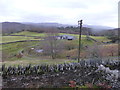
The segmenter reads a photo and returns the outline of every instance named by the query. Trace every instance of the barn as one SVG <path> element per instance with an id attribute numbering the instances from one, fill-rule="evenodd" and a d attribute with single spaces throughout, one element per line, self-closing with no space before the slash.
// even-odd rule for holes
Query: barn
<path id="1" fill-rule="evenodd" d="M 65 39 L 70 40 L 74 40 L 76 38 L 74 36 L 66 35 L 61 35 L 56 38 L 61 39 Z"/>

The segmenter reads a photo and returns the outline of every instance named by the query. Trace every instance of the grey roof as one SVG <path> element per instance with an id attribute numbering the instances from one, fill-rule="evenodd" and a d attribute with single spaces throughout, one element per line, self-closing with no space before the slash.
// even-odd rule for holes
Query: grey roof
<path id="1" fill-rule="evenodd" d="M 60 35 L 60 36 L 72 39 L 74 38 L 74 36 L 66 35 Z"/>

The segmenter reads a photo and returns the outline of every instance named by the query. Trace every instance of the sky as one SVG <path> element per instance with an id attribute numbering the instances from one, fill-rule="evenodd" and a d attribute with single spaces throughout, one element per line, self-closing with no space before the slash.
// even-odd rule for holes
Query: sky
<path id="1" fill-rule="evenodd" d="M 100 25 L 112 27 L 118 27 L 118 4 L 119 0 L 0 0 L 0 22 L 6 22 L 4 21 L 13 22 L 28 22 L 41 23 L 48 22 L 66 24 L 76 25 L 78 24 L 78 20 L 83 20 L 83 24 L 92 25 Z"/>

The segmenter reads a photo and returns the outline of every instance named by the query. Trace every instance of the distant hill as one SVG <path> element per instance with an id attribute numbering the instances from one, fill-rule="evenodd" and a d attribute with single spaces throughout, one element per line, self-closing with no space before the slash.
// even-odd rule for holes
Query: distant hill
<path id="1" fill-rule="evenodd" d="M 120 28 L 116 28 L 112 29 L 104 30 L 96 32 L 96 35 L 105 35 L 109 36 L 118 35 L 120 34 Z"/>
<path id="2" fill-rule="evenodd" d="M 23 24 L 32 25 L 40 27 L 42 26 L 43 27 L 65 27 L 70 26 L 72 25 L 65 24 L 53 23 L 46 23 L 48 22 L 44 23 L 35 23 L 27 22 L 23 22 Z"/>
<path id="3" fill-rule="evenodd" d="M 52 27 L 68 27 L 72 26 L 75 27 L 79 27 L 76 25 L 63 24 L 55 23 L 38 23 L 24 22 L 2 22 L 2 33 L 13 33 L 18 32 L 24 30 L 33 30 L 38 31 L 39 29 L 43 29 L 44 32 L 45 28 Z M 98 31 L 108 30 L 113 29 L 112 27 L 101 26 L 89 25 L 83 25 L 84 28 L 91 28 L 91 30 L 99 32 Z"/>
<path id="4" fill-rule="evenodd" d="M 97 25 L 83 25 L 84 27 L 88 27 L 92 29 L 94 31 L 101 31 L 105 30 L 114 29 L 114 27 L 103 26 Z"/>
<path id="5" fill-rule="evenodd" d="M 3 22 L 2 25 L 2 33 L 8 33 L 17 32 L 23 30 L 25 27 L 25 25 L 20 23 L 14 22 Z"/>
<path id="6" fill-rule="evenodd" d="M 66 25 L 57 23 L 31 23 L 27 22 L 29 23 L 25 22 L 24 23 L 18 22 L 2 22 L 2 33 L 13 33 L 18 32 L 24 30 L 37 29 L 43 28 L 48 27 L 46 28 L 51 27 L 65 27 L 70 25 Z"/>

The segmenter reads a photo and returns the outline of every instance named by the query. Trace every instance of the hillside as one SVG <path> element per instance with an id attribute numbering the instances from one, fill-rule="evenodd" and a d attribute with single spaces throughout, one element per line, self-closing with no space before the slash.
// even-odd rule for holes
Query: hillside
<path id="1" fill-rule="evenodd" d="M 27 61 L 28 60 L 36 60 L 37 63 L 39 60 L 40 58 L 41 62 L 44 62 L 47 58 L 47 57 L 43 55 L 42 57 L 39 53 L 35 52 L 31 52 L 31 53 L 30 55 L 28 51 L 32 48 L 30 47 L 33 47 L 37 49 L 42 48 L 43 40 L 42 42 L 43 38 L 48 34 L 44 33 L 41 33 L 25 31 L 20 32 L 11 34 L 8 36 L 2 36 L 2 42 L 0 44 L 2 44 L 2 48 L 1 49 L 3 52 L 3 59 L 6 61 L 17 60 L 21 60 L 19 61 L 24 60 L 26 63 Z M 63 63 L 67 55 L 71 55 L 71 59 L 76 57 L 78 44 L 78 39 L 79 35 L 75 34 L 61 33 L 56 34 L 59 35 L 68 35 L 73 36 L 77 39 L 69 41 L 67 40 L 60 40 L 56 42 L 58 42 L 57 46 L 60 42 L 62 49 L 60 50 L 63 50 L 60 55 L 58 59 L 63 59 Z M 102 41 L 107 42 L 111 40 L 107 39 L 107 37 L 101 36 L 89 36 L 89 40 L 87 37 L 86 39 L 86 35 L 82 35 L 82 50 L 81 48 L 82 52 L 82 56 L 83 58 L 86 54 L 86 51 L 84 51 L 88 49 L 85 48 L 86 46 L 90 48 L 90 47 L 96 43 L 101 44 L 102 46 Z M 22 58 L 18 58 L 14 55 L 20 54 L 18 53 L 22 51 L 24 51 L 24 55 Z M 55 62 L 60 62 L 59 60 Z M 12 62 L 10 63 L 12 63 L 16 62 L 14 61 Z M 31 61 L 31 63 L 35 63 L 32 61 Z M 45 61 L 48 62 L 49 62 L 49 60 Z M 114 46 L 114 48 L 116 47 L 118 46 Z M 28 63 L 30 63 L 29 61 Z"/>
<path id="2" fill-rule="evenodd" d="M 2 31 L 3 35 L 7 35 L 4 33 L 8 33 L 7 34 L 19 32 L 25 30 L 25 31 L 27 30 L 37 32 L 48 32 L 52 29 L 54 29 L 59 32 L 68 33 L 79 33 L 79 27 L 75 25 L 70 25 L 55 23 L 46 23 L 48 22 L 44 23 L 31 23 L 15 22 L 2 22 Z M 94 35 L 94 34 L 97 35 L 99 34 L 100 31 L 103 35 L 104 32 L 107 32 L 107 30 L 111 30 L 113 31 L 115 30 L 110 28 L 112 27 L 99 26 L 85 25 L 83 25 L 82 29 L 82 33 L 85 34 L 89 34 L 87 33 Z"/>
<path id="3" fill-rule="evenodd" d="M 62 29 L 63 30 L 59 29 L 59 28 L 63 27 L 65 30 L 65 32 L 74 32 L 74 31 L 71 27 L 71 26 L 74 27 L 72 25 L 68 25 L 56 23 L 26 23 L 12 22 L 2 22 L 2 32 L 4 36 L 4 33 L 9 33 L 7 34 L 19 32 L 25 30 L 23 31 L 29 30 L 27 31 L 40 32 L 48 32 L 52 29 L 53 29 L 59 32 L 64 30 Z M 84 31 L 88 29 L 87 27 L 82 28 L 84 29 Z M 77 33 L 79 30 L 79 28 L 77 28 Z"/>
<path id="4" fill-rule="evenodd" d="M 18 32 L 24 29 L 25 27 L 25 25 L 20 23 L 14 22 L 3 22 L 2 25 L 2 33 L 9 33 Z"/>

